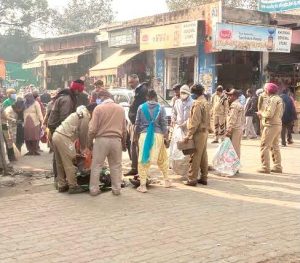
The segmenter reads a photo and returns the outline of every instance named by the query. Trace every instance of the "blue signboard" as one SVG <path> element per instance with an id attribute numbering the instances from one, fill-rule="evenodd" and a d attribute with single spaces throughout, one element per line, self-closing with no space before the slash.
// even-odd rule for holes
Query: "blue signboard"
<path id="1" fill-rule="evenodd" d="M 259 11 L 266 12 L 279 12 L 297 9 L 300 9 L 300 0 L 296 0 L 292 1 L 288 0 L 260 0 L 259 3 Z"/>

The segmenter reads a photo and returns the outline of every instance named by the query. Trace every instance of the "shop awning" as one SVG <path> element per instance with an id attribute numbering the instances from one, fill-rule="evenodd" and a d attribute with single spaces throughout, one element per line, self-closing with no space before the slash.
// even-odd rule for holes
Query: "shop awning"
<path id="1" fill-rule="evenodd" d="M 100 76 L 113 75 L 117 75 L 117 71 L 118 67 L 119 67 L 134 57 L 142 52 L 143 51 L 135 50 L 120 50 L 115 53 L 89 70 L 90 74 L 91 77 Z"/>
<path id="2" fill-rule="evenodd" d="M 92 52 L 91 50 L 87 50 L 81 51 L 83 50 L 78 51 L 74 50 L 76 51 L 66 51 L 57 53 L 55 56 L 52 56 L 46 59 L 47 61 L 49 66 L 63 65 L 77 63 L 78 61 L 79 56 L 88 54 Z"/>
<path id="3" fill-rule="evenodd" d="M 23 69 L 36 68 L 38 68 L 42 66 L 42 61 L 47 61 L 47 65 L 50 66 L 63 65 L 77 63 L 78 61 L 79 56 L 87 54 L 93 52 L 90 50 L 73 50 L 69 51 L 65 51 L 52 53 L 47 53 L 38 55 L 35 59 L 30 62 L 26 63 L 23 63 Z"/>
<path id="4" fill-rule="evenodd" d="M 38 68 L 42 66 L 42 62 L 45 60 L 46 54 L 41 54 L 39 55 L 33 60 L 27 63 L 23 63 L 22 66 L 23 69 L 25 69 Z"/>

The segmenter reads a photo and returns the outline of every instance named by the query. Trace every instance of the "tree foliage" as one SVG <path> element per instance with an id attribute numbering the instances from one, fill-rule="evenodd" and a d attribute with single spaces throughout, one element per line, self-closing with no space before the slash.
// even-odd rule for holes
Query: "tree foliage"
<path id="1" fill-rule="evenodd" d="M 71 0 L 65 9 L 60 12 L 56 10 L 52 17 L 52 24 L 54 29 L 56 29 L 59 34 L 64 34 L 84 31 L 98 27 L 106 23 L 110 23 L 113 19 L 114 15 L 111 6 L 112 0 Z"/>
<path id="2" fill-rule="evenodd" d="M 30 35 L 22 30 L 10 29 L 12 30 L 7 31 L 5 35 L 0 35 L 0 58 L 1 58 L 7 61 L 20 62 L 24 62 L 28 60 L 28 58 L 32 57 L 32 49 L 30 43 L 31 38 Z"/>
<path id="3" fill-rule="evenodd" d="M 168 6 L 171 11 L 176 10 L 184 8 L 187 8 L 199 5 L 204 4 L 215 2 L 217 1 L 215 0 L 166 0 Z M 231 7 L 243 8 L 250 9 L 257 9 L 257 0 L 246 0 L 248 1 L 242 0 L 223 0 L 223 4 L 226 6 Z"/>
<path id="4" fill-rule="evenodd" d="M 0 25 L 1 29 L 7 29 L 16 28 L 24 30 L 29 31 L 31 26 L 34 24 L 44 23 L 47 19 L 49 14 L 48 4 L 48 0 L 0 0 Z"/>

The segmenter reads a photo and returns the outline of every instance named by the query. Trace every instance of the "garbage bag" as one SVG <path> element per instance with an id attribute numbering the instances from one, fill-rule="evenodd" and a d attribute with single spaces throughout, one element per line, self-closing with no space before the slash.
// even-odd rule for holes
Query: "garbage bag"
<path id="1" fill-rule="evenodd" d="M 190 157 L 183 154 L 183 152 L 178 149 L 177 144 L 178 141 L 182 141 L 185 135 L 181 128 L 177 126 L 175 126 L 173 131 L 173 135 L 170 144 L 170 166 L 176 175 L 177 174 L 183 176 L 187 175 L 189 168 L 189 163 Z"/>
<path id="2" fill-rule="evenodd" d="M 173 160 L 183 160 L 185 156 L 182 152 L 182 151 L 178 149 L 177 144 L 178 141 L 182 141 L 184 137 L 184 134 L 181 128 L 177 126 L 176 126 L 173 131 L 173 135 L 170 144 L 170 159 Z"/>
<path id="3" fill-rule="evenodd" d="M 239 158 L 236 153 L 231 141 L 229 138 L 226 138 L 218 148 L 216 153 L 213 159 L 213 168 L 218 172 L 222 174 L 230 176 L 234 176 L 239 169 L 240 169 L 241 165 Z"/>

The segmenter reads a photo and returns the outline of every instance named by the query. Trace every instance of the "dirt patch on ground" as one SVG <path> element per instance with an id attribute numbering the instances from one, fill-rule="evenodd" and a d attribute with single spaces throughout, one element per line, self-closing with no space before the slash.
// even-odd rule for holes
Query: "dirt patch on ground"
<path id="1" fill-rule="evenodd" d="M 300 253 L 297 253 L 293 254 L 287 254 L 277 257 L 262 261 L 258 262 L 259 263 L 300 263 Z"/>
<path id="2" fill-rule="evenodd" d="M 41 171 L 32 171 L 17 169 L 10 169 L 9 175 L 5 176 L 0 175 L 0 197 L 12 196 L 20 194 L 29 193 L 35 193 L 40 192 L 49 191 L 54 189 L 53 182 L 53 172 L 45 170 Z"/>

